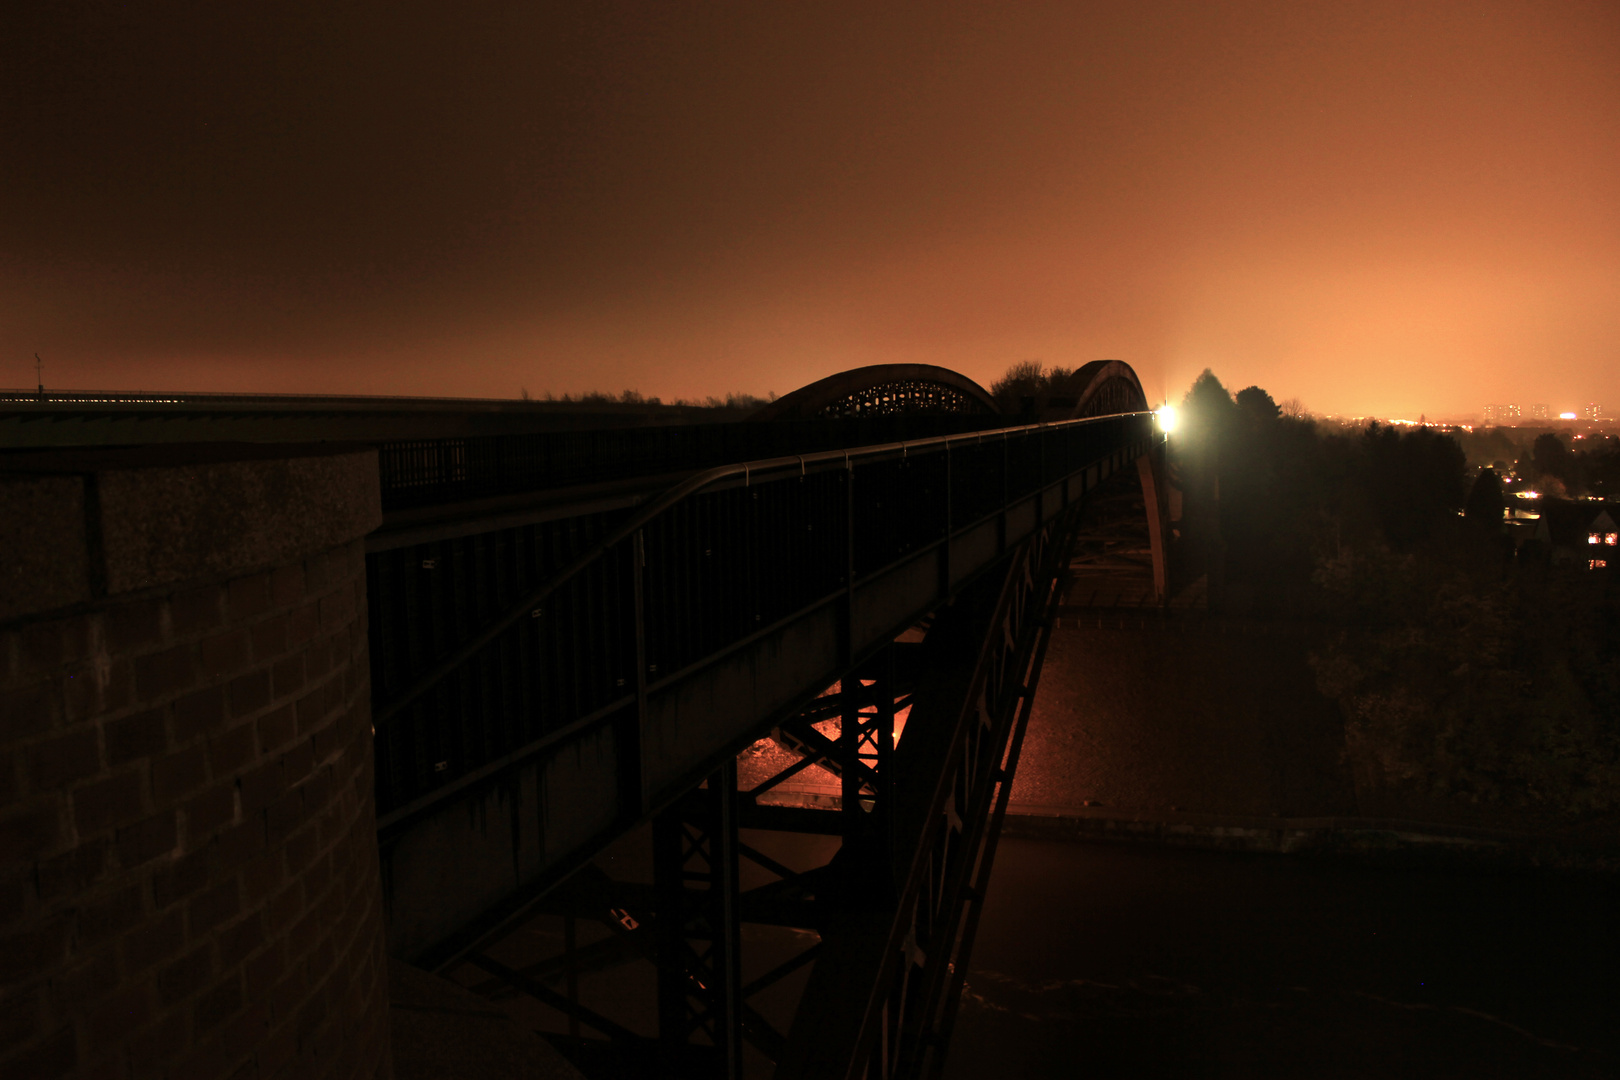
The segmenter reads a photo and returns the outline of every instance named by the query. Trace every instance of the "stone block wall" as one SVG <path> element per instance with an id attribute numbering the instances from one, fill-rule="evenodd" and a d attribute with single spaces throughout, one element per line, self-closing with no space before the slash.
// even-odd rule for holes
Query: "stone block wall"
<path id="1" fill-rule="evenodd" d="M 190 451 L 184 460 L 102 458 L 29 463 L 37 475 L 0 474 L 0 506 L 23 504 L 60 536 L 36 535 L 35 570 L 58 580 L 24 579 L 0 598 L 0 1007 L 0 1076 L 369 1078 L 390 1075 L 387 978 L 375 832 L 362 537 L 378 520 L 374 458 L 369 452 L 223 462 L 219 448 Z M 209 528 L 230 532 L 235 554 L 210 560 L 186 554 Z"/>

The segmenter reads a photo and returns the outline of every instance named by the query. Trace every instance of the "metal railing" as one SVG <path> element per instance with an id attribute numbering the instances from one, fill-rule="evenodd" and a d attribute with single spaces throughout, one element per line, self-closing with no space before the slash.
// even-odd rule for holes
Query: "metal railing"
<path id="1" fill-rule="evenodd" d="M 1001 419 L 981 414 L 915 413 L 854 418 L 780 421 L 759 424 L 744 421 L 390 441 L 378 445 L 381 492 L 385 511 L 634 477 L 700 470 L 737 462 L 922 439 L 979 430 Z"/>
<path id="2" fill-rule="evenodd" d="M 862 580 L 966 533 L 1004 510 L 1151 434 L 1151 413 L 1135 413 L 770 458 L 711 468 L 690 477 L 639 509 L 537 523 L 369 554 L 371 655 L 380 818 L 497 769 L 592 723 L 635 709 L 646 696 L 805 611 L 850 596 Z"/>

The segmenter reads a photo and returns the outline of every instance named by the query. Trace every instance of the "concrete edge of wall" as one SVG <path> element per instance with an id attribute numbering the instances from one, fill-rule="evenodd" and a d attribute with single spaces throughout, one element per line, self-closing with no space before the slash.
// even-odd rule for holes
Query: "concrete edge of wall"
<path id="1" fill-rule="evenodd" d="M 266 447 L 247 444 L 194 444 L 181 447 L 145 447 L 90 451 L 0 453 L 0 548 L 9 554 L 0 571 L 0 624 L 65 614 L 99 601 L 204 579 L 226 579 L 294 561 L 371 532 L 381 521 L 375 450 L 344 444 Z"/>
<path id="2" fill-rule="evenodd" d="M 1096 808 L 1063 808 L 1010 805 L 1001 834 L 1014 838 L 1098 842 L 1140 843 L 1231 852 L 1339 857 L 1390 865 L 1416 867 L 1451 866 L 1490 869 L 1549 869 L 1620 873 L 1620 845 L 1602 846 L 1544 834 L 1491 830 L 1437 823 L 1349 817 L 1317 818 L 1254 818 L 1196 814 L 1128 814 Z"/>

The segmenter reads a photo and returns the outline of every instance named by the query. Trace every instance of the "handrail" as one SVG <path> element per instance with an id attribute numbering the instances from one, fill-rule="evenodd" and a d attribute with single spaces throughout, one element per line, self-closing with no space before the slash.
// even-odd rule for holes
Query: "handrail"
<path id="1" fill-rule="evenodd" d="M 876 457 L 899 450 L 904 454 L 919 448 L 948 448 L 952 442 L 972 440 L 981 444 L 985 435 L 1007 437 L 1023 432 L 1061 429 L 1151 413 L 1138 411 L 1047 423 L 1031 424 L 854 448 L 772 458 L 715 467 L 681 481 L 650 502 L 612 532 L 501 615 L 485 629 L 428 670 L 399 695 L 374 713 L 373 726 L 381 725 L 405 709 L 555 592 L 661 513 L 677 503 L 720 480 L 739 475 L 751 480 L 753 474 L 797 467 L 801 474 L 806 464 L 841 460 L 847 469 L 855 459 Z"/>

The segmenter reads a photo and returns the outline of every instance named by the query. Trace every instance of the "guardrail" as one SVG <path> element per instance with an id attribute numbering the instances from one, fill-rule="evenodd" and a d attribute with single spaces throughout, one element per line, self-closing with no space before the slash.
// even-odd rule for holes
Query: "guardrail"
<path id="1" fill-rule="evenodd" d="M 385 511 L 663 473 L 694 471 L 744 461 L 926 439 L 977 430 L 1000 423 L 1001 418 L 984 414 L 924 414 L 763 422 L 738 421 L 389 441 L 379 444 L 381 491 Z"/>
<path id="2" fill-rule="evenodd" d="M 1144 412 L 935 437 L 731 464 L 697 473 L 635 511 L 552 521 L 376 552 L 368 557 L 379 820 L 383 828 L 595 724 L 644 714 L 649 696 L 667 691 L 695 671 L 827 605 L 840 605 L 844 654 L 862 634 L 852 599 L 861 586 L 932 549 L 939 550 L 939 596 L 956 587 L 950 561 L 989 543 L 998 551 L 1029 532 L 1007 521 L 1011 509 L 1150 435 L 1152 414 Z M 641 794 L 640 765 L 620 772 L 621 790 Z M 1045 518 L 1032 506 L 1029 529 Z M 667 471 L 666 463 L 652 461 L 647 472 Z"/>

